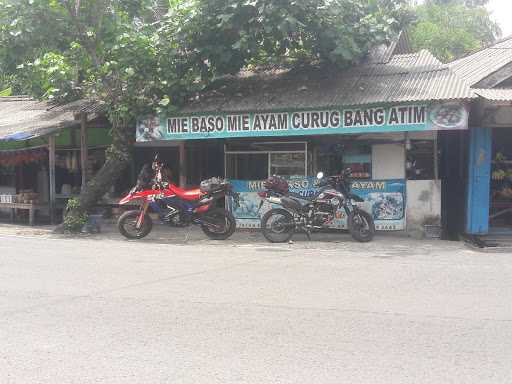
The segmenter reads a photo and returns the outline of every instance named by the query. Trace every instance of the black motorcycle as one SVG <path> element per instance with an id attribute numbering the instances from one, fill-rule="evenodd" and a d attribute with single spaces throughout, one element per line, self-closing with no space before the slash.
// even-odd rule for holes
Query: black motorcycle
<path id="1" fill-rule="evenodd" d="M 352 237 L 359 242 L 368 242 L 373 239 L 375 232 L 375 225 L 371 215 L 358 207 L 355 203 L 365 201 L 350 191 L 350 170 L 345 170 L 341 175 L 324 177 L 322 172 L 318 173 L 315 185 L 318 189 L 313 196 L 307 197 L 290 191 L 287 181 L 279 177 L 273 176 L 264 182 L 265 191 L 259 193 L 261 198 L 260 209 L 264 201 L 282 206 L 282 208 L 274 208 L 266 212 L 261 219 L 261 228 L 266 239 L 271 242 L 288 242 L 297 230 L 305 231 L 309 240 L 311 232 L 326 228 L 334 219 L 338 209 L 343 208 L 347 216 L 348 229 Z"/>

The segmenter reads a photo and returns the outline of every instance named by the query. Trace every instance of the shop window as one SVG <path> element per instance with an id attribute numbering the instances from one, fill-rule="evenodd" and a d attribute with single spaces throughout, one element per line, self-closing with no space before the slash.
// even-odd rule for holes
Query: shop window
<path id="1" fill-rule="evenodd" d="M 407 149 L 406 172 L 408 180 L 431 180 L 435 179 L 434 158 L 434 140 L 412 140 L 406 145 Z"/>
<path id="2" fill-rule="evenodd" d="M 371 148 L 369 145 L 348 143 L 337 143 L 333 144 L 326 144 L 318 146 L 317 155 L 317 169 L 328 174 L 340 174 L 344 169 L 351 168 L 353 179 L 368 179 L 372 177 L 371 172 L 372 167 L 371 160 Z"/>
<path id="3" fill-rule="evenodd" d="M 346 151 L 343 155 L 343 164 L 344 168 L 350 168 L 352 171 L 352 178 L 357 179 L 367 179 L 371 178 L 371 149 L 368 147 L 362 146 Z"/>
<path id="4" fill-rule="evenodd" d="M 226 154 L 226 177 L 231 179 L 254 180 L 262 180 L 268 178 L 268 156 L 266 153 L 260 154 L 249 153 L 247 154 Z"/>
<path id="5" fill-rule="evenodd" d="M 307 173 L 307 144 L 304 142 L 254 142 L 242 141 L 226 144 L 226 177 L 234 179 L 251 180 L 261 180 L 265 179 L 271 175 L 288 176 L 305 176 Z"/>
<path id="6" fill-rule="evenodd" d="M 299 153 L 270 153 L 270 175 L 290 176 L 305 175 L 306 171 L 306 155 L 303 151 Z"/>
<path id="7" fill-rule="evenodd" d="M 226 152 L 283 152 L 290 152 L 305 151 L 305 142 L 266 142 L 242 141 L 240 142 L 231 142 L 226 145 Z"/>

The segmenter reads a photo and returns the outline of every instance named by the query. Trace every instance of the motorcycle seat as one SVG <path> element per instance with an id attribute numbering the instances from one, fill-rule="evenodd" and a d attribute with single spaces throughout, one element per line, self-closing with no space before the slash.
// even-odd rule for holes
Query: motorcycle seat
<path id="1" fill-rule="evenodd" d="M 173 185 L 169 187 L 178 197 L 184 200 L 191 201 L 198 200 L 202 197 L 202 193 L 199 188 L 189 189 L 183 189 Z"/>
<path id="2" fill-rule="evenodd" d="M 292 200 L 299 204 L 303 207 L 308 205 L 312 202 L 310 200 L 303 197 L 299 195 L 295 196 L 288 195 L 287 197 Z"/>

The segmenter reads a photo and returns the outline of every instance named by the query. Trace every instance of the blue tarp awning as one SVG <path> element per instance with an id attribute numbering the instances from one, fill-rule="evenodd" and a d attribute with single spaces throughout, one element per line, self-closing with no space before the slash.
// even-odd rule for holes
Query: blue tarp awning
<path id="1" fill-rule="evenodd" d="M 0 139 L 0 140 L 5 141 L 21 141 L 30 139 L 34 137 L 35 136 L 31 133 L 25 132 L 19 132 L 4 137 Z"/>

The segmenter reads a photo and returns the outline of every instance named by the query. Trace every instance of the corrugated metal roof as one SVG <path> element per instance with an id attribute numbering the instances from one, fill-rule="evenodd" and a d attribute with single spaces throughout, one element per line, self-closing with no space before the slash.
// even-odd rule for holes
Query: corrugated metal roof
<path id="1" fill-rule="evenodd" d="M 377 64 L 377 63 L 381 64 L 388 63 L 394 54 L 403 54 L 412 53 L 408 36 L 405 31 L 401 31 L 388 45 L 384 44 L 381 44 L 372 48 L 369 53 L 368 60 L 369 63 Z"/>
<path id="2" fill-rule="evenodd" d="M 262 72 L 248 75 L 226 77 L 216 83 L 209 91 L 197 96 L 182 109 L 183 113 L 206 112 L 227 112 L 258 111 L 282 109 L 321 108 L 336 106 L 351 106 L 371 104 L 422 102 L 439 100 L 470 99 L 476 97 L 467 85 L 448 68 L 427 51 L 424 50 L 414 54 L 394 55 L 386 64 L 366 64 L 344 71 L 329 71 L 320 69 Z"/>
<path id="3" fill-rule="evenodd" d="M 453 71 L 463 79 L 471 86 L 476 84 L 501 68 L 505 65 L 512 62 L 512 36 L 511 36 L 477 52 L 452 62 L 448 64 Z"/>
<path id="4" fill-rule="evenodd" d="M 74 114 L 70 112 L 56 111 L 47 109 L 50 107 L 48 103 L 39 101 L 24 97 L 0 97 L 0 140 L 24 140 L 35 137 L 45 135 L 60 129 L 79 124 L 74 118 Z"/>
<path id="5" fill-rule="evenodd" d="M 74 112 L 75 114 L 84 113 L 100 113 L 105 111 L 106 107 L 104 103 L 97 101 L 82 99 L 83 100 L 78 100 L 67 104 L 56 106 L 48 108 L 55 111 L 64 112 Z"/>
<path id="6" fill-rule="evenodd" d="M 512 102 L 512 89 L 498 89 L 474 89 L 474 92 L 480 96 L 490 101 L 497 102 Z"/>
<path id="7" fill-rule="evenodd" d="M 501 40 L 493 46 L 496 49 L 512 49 L 512 36 L 509 36 Z"/>

